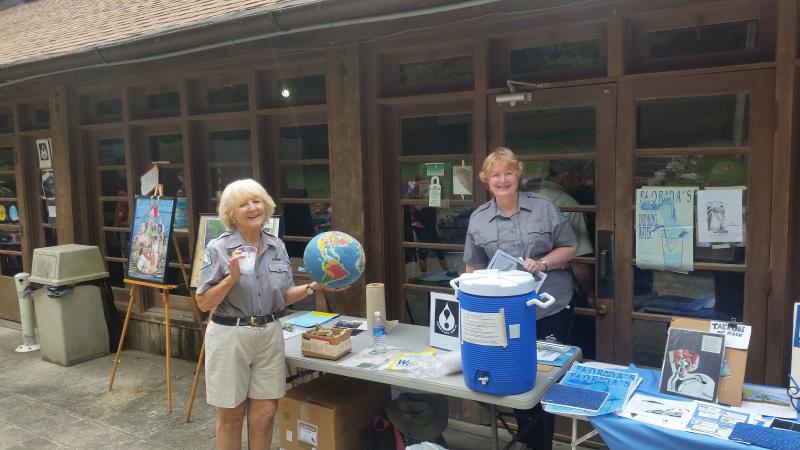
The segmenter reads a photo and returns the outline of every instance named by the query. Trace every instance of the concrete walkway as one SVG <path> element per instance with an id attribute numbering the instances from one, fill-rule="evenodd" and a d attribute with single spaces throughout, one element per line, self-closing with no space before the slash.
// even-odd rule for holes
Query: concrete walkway
<path id="1" fill-rule="evenodd" d="M 173 409 L 171 414 L 166 409 L 164 357 L 135 351 L 123 351 L 112 391 L 106 390 L 113 362 L 113 354 L 65 368 L 42 360 L 40 352 L 16 353 L 13 349 L 22 342 L 21 331 L 0 326 L 0 449 L 60 449 L 64 448 L 87 449 L 215 449 L 215 409 L 206 404 L 202 377 L 194 404 L 191 423 L 185 424 L 184 419 L 194 368 L 194 363 L 175 359 L 171 361 L 173 393 Z M 451 450 L 483 450 L 491 448 L 487 427 L 451 421 L 445 437 Z M 279 449 L 277 439 L 273 439 L 272 449 Z M 556 449 L 569 447 L 555 444 Z"/>

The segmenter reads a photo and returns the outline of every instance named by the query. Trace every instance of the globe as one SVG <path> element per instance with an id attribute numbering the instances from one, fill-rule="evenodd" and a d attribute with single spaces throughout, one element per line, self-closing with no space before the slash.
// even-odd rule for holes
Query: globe
<path id="1" fill-rule="evenodd" d="M 303 258 L 306 271 L 312 280 L 330 288 L 345 288 L 356 282 L 363 273 L 365 265 L 365 255 L 361 244 L 353 237 L 343 232 L 337 231 L 328 231 L 315 236 L 308 244 L 305 249 Z"/>

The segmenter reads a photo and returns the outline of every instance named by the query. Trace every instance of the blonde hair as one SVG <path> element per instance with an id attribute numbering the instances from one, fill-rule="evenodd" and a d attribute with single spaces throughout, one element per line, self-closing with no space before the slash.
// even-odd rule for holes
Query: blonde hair
<path id="1" fill-rule="evenodd" d="M 230 231 L 236 228 L 233 219 L 233 211 L 241 205 L 248 198 L 252 197 L 260 200 L 265 206 L 265 215 L 263 219 L 262 226 L 273 215 L 276 205 L 272 198 L 261 184 L 252 179 L 241 179 L 232 182 L 226 186 L 220 198 L 218 213 L 219 217 Z"/>
<path id="2" fill-rule="evenodd" d="M 482 169 L 479 174 L 479 178 L 484 184 L 488 184 L 489 174 L 496 166 L 509 166 L 520 179 L 524 170 L 524 164 L 518 160 L 512 150 L 506 147 L 498 147 L 484 159 Z"/>

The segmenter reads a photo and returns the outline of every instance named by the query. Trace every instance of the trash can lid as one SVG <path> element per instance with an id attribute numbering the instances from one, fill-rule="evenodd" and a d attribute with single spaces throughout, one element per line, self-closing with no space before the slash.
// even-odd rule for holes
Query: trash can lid
<path id="1" fill-rule="evenodd" d="M 46 247 L 34 249 L 31 274 L 29 281 L 33 283 L 52 286 L 63 286 L 108 277 L 108 273 L 105 269 L 104 263 L 98 247 L 74 244 Z"/>
<path id="2" fill-rule="evenodd" d="M 504 297 L 522 295 L 528 294 L 535 291 L 535 281 L 531 273 L 517 270 L 505 271 L 500 271 L 496 269 L 484 269 L 475 271 L 471 273 L 464 273 L 458 279 L 458 284 L 459 290 L 469 294 L 492 297 Z"/>

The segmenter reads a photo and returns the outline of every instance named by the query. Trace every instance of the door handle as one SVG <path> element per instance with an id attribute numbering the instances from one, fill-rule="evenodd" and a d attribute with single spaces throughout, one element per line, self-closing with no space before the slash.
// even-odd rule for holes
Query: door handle
<path id="1" fill-rule="evenodd" d="M 608 277 L 607 259 L 608 255 L 608 249 L 604 249 L 600 251 L 600 258 L 599 262 L 600 266 L 600 275 L 602 279 L 607 279 Z"/>
<path id="2" fill-rule="evenodd" d="M 608 310 L 607 305 L 605 304 L 601 304 L 596 308 L 596 312 L 598 316 L 604 316 L 607 314 Z"/>
<path id="3" fill-rule="evenodd" d="M 598 230 L 598 256 L 597 263 L 598 267 L 597 292 L 599 298 L 614 299 L 614 235 L 613 231 L 605 230 Z"/>

